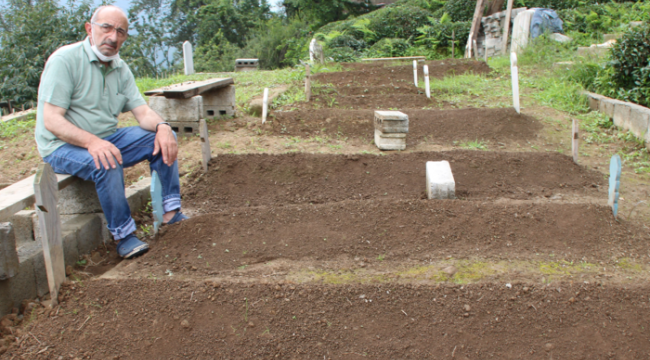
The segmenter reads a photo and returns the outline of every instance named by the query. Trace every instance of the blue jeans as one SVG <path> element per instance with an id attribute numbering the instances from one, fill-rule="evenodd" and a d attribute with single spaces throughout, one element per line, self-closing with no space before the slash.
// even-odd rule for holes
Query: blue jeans
<path id="1" fill-rule="evenodd" d="M 171 167 L 163 163 L 162 151 L 153 156 L 155 133 L 136 127 L 119 128 L 115 133 L 103 139 L 110 142 L 120 150 L 123 161 L 122 165 L 116 164 L 116 168 L 107 170 L 102 166 L 97 170 L 93 158 L 89 153 L 87 149 L 68 144 L 63 145 L 43 159 L 50 164 L 56 173 L 69 174 L 94 182 L 100 202 L 108 224 L 108 228 L 116 240 L 122 239 L 136 230 L 136 225 L 131 216 L 131 212 L 125 194 L 125 187 L 123 169 L 133 166 L 144 160 L 149 160 L 151 171 L 157 171 L 161 181 L 163 197 L 163 209 L 165 213 L 181 209 L 179 173 L 177 160 Z"/>

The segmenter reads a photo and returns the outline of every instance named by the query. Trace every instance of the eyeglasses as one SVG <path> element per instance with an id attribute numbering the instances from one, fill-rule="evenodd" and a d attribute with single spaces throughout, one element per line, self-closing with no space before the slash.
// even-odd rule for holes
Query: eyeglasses
<path id="1" fill-rule="evenodd" d="M 118 36 L 121 38 L 126 38 L 128 35 L 128 31 L 118 27 L 118 28 L 110 24 L 106 23 L 100 24 L 94 22 L 90 22 L 95 25 L 97 25 L 101 29 L 104 34 L 109 34 L 113 32 L 114 31 L 116 31 Z"/>

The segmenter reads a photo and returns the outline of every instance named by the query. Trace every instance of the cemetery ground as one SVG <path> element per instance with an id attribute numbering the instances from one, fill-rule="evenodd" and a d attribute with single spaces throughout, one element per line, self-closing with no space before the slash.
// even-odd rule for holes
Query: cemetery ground
<path id="1" fill-rule="evenodd" d="M 650 353 L 648 272 L 650 252 L 647 151 L 626 133 L 602 126 L 609 120 L 591 111 L 543 64 L 521 65 L 522 115 L 511 109 L 510 77 L 507 59 L 496 58 L 486 63 L 451 60 L 429 62 L 433 99 L 414 86 L 411 64 L 350 64 L 313 74 L 313 101 L 305 103 L 301 70 L 235 74 L 239 115 L 235 118 L 209 121 L 213 157 L 208 173 L 202 173 L 198 137 L 179 140 L 184 204 L 192 218 L 151 238 L 147 211 L 137 212 L 140 229 L 153 248 L 136 260 L 119 262 L 111 248 L 100 248 L 73 270 L 60 297 L 62 304 L 49 311 L 36 305 L 17 326 L 3 321 L 2 359 L 22 358 L 49 359 L 251 358 L 314 359 L 398 358 L 465 359 L 646 359 Z M 410 115 L 406 151 L 381 153 L 373 143 L 373 110 L 395 109 Z M 456 183 L 456 200 L 426 200 L 424 162 L 449 160 Z M 609 158 L 616 152 L 625 158 L 618 220 L 606 204 Z M 268 86 L 290 85 L 289 89 L 274 102 L 268 123 L 244 114 L 251 99 Z M 17 129 L 15 141 L 2 137 L 2 160 L 32 145 L 30 130 Z M 571 119 L 581 120 L 579 166 L 571 158 Z M 176 78 L 158 81 L 140 80 L 143 90 L 180 81 Z M 20 161 L 2 167 L 3 176 L 19 176 Z M 144 164 L 127 172 L 129 182 L 148 174 Z M 124 116 L 120 124 L 133 125 L 135 120 Z"/>

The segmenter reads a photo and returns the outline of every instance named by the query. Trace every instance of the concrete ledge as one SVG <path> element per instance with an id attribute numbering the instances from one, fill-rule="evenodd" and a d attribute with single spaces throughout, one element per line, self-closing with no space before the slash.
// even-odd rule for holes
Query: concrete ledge
<path id="1" fill-rule="evenodd" d="M 646 147 L 650 149 L 650 109 L 640 105 L 609 98 L 605 96 L 589 92 L 584 93 L 589 99 L 589 103 L 590 109 L 599 111 L 612 119 L 616 127 L 629 131 L 638 138 L 644 140 Z"/>

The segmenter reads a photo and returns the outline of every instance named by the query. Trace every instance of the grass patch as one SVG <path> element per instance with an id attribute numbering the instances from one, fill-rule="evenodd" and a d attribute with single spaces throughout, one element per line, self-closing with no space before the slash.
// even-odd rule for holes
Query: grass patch
<path id="1" fill-rule="evenodd" d="M 464 149 L 475 150 L 487 150 L 487 146 L 483 141 L 476 140 L 460 143 L 459 146 Z"/>

